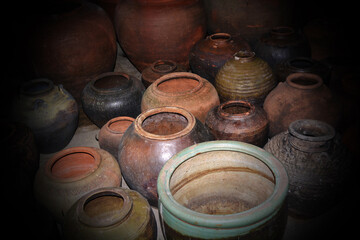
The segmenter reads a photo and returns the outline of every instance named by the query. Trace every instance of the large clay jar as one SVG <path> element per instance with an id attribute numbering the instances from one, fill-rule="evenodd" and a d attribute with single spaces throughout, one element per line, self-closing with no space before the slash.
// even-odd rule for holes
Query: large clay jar
<path id="1" fill-rule="evenodd" d="M 268 93 L 275 87 L 277 82 L 273 76 L 272 70 L 265 61 L 255 56 L 255 52 L 244 51 L 240 51 L 235 54 L 233 58 L 227 61 L 223 67 L 219 71 L 215 80 L 215 86 L 220 98 L 222 102 L 230 100 L 245 100 L 257 105 L 262 105 L 263 102 Z"/>
<path id="2" fill-rule="evenodd" d="M 56 154 L 40 167 L 36 175 L 34 183 L 34 194 L 38 202 L 48 210 L 53 215 L 57 222 L 62 223 L 66 213 L 75 202 L 87 193 L 95 189 L 103 187 L 118 187 L 121 185 L 122 175 L 118 163 L 112 155 L 106 151 L 98 148 L 86 147 L 73 147 L 61 151 Z"/>
<path id="3" fill-rule="evenodd" d="M 111 119 L 120 116 L 127 116 L 135 118 L 141 111 L 141 101 L 145 88 L 139 79 L 124 73 L 116 72 L 107 72 L 99 75 L 90 81 L 83 90 L 81 98 L 83 110 L 91 121 L 100 128 Z"/>
<path id="4" fill-rule="evenodd" d="M 275 157 L 262 149 L 253 145 L 236 141 L 211 141 L 194 145 L 185 149 L 174 156 L 165 164 L 160 173 L 158 182 L 159 210 L 166 239 L 281 239 L 284 232 L 287 220 L 287 208 L 286 199 L 288 188 L 288 178 L 285 168 Z"/>
<path id="5" fill-rule="evenodd" d="M 256 55 L 266 61 L 273 69 L 278 64 L 292 58 L 297 57 L 311 57 L 311 50 L 310 45 L 307 39 L 303 33 L 299 31 L 295 31 L 293 27 L 279 26 L 280 27 L 275 27 L 270 31 L 262 36 L 254 49 Z"/>
<path id="6" fill-rule="evenodd" d="M 58 151 L 64 148 L 71 140 L 78 126 L 78 107 L 76 102 L 72 95 L 60 85 L 56 86 L 48 79 L 35 79 L 24 83 L 20 87 L 19 94 L 13 98 L 12 115 L 14 120 L 25 124 L 31 129 L 34 134 L 40 153 L 50 153 Z"/>
<path id="7" fill-rule="evenodd" d="M 206 79 L 213 84 L 215 83 L 215 79 L 216 75 L 219 70 L 226 62 L 228 60 L 233 57 L 234 54 L 241 50 L 251 50 L 249 45 L 247 42 L 240 38 L 235 39 L 231 37 L 231 35 L 227 33 L 217 33 L 208 36 L 195 44 L 190 53 L 189 62 L 192 72 Z"/>
<path id="8" fill-rule="evenodd" d="M 193 45 L 205 36 L 206 28 L 206 20 L 205 13 L 202 1 L 198 0 L 125 0 L 119 2 L 115 10 L 115 27 L 119 43 L 129 59 L 134 65 L 141 72 L 155 61 L 161 59 L 171 60 L 184 66 L 189 69 L 189 54 Z"/>
<path id="9" fill-rule="evenodd" d="M 349 169 L 349 162 L 346 157 L 346 153 L 335 133 L 334 128 L 324 122 L 313 120 L 302 119 L 292 122 L 287 131 L 281 133 L 275 136 L 266 144 L 264 148 L 280 160 L 284 165 L 289 175 L 289 192 L 288 197 L 289 211 L 295 215 L 305 217 L 313 217 L 321 214 L 337 203 L 344 187 L 345 177 Z"/>
<path id="10" fill-rule="evenodd" d="M 81 240 L 85 239 L 94 240 L 102 239 L 111 240 L 116 240 L 120 239 L 133 240 L 141 239 L 146 240 L 157 240 L 157 227 L 155 217 L 149 204 L 142 195 L 135 191 L 118 187 L 109 187 L 107 188 L 100 188 L 87 193 L 74 204 L 67 213 L 65 217 L 63 230 L 65 239 L 70 240 Z"/>
<path id="11" fill-rule="evenodd" d="M 151 86 L 147 88 L 142 98 L 141 107 L 142 112 L 152 108 L 170 106 L 180 107 L 189 111 L 204 124 L 207 113 L 215 106 L 219 105 L 219 97 L 213 85 L 208 81 L 193 73 L 182 72 L 180 73 L 173 73 L 165 75 L 154 82 Z"/>
<path id="12" fill-rule="evenodd" d="M 293 73 L 288 76 L 285 82 L 280 82 L 276 88 L 268 94 L 264 102 L 264 109 L 267 114 L 269 122 L 269 136 L 272 137 L 281 132 L 286 131 L 290 124 L 292 122 L 299 119 L 312 119 L 326 122 L 334 127 L 336 127 L 340 119 L 341 111 L 341 104 L 328 88 L 323 83 L 322 79 L 317 75 L 309 73 Z"/>
<path id="13" fill-rule="evenodd" d="M 268 139 L 268 122 L 265 111 L 260 107 L 254 105 L 248 102 L 237 100 L 225 102 L 213 108 L 208 114 L 205 123 L 217 140 L 231 140 L 249 143 L 260 147 L 264 146 Z"/>
<path id="14" fill-rule="evenodd" d="M 130 188 L 137 191 L 147 198 L 151 205 L 156 206 L 158 198 L 156 190 L 156 184 L 159 172 L 164 164 L 175 154 L 181 150 L 196 143 L 213 140 L 213 136 L 211 134 L 200 121 L 195 118 L 190 112 L 184 109 L 175 107 L 164 107 L 160 108 L 154 108 L 146 111 L 139 115 L 134 122 L 125 133 L 119 145 L 118 159 L 120 166 L 123 171 L 123 177 Z"/>
<path id="15" fill-rule="evenodd" d="M 103 72 L 113 71 L 115 64 L 117 51 L 116 38 L 115 32 L 112 23 L 104 10 L 97 5 L 84 1 L 69 0 L 71 1 L 54 1 L 58 4 L 47 14 L 42 14 L 42 17 L 31 32 L 29 47 L 28 48 L 30 65 L 37 76 L 50 78 L 57 84 L 63 84 L 79 103 L 82 89 L 84 88 L 89 79 Z"/>

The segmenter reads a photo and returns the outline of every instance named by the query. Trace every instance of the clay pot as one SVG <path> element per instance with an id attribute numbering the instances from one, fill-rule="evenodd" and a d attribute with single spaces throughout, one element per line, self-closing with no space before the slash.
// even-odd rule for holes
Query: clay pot
<path id="1" fill-rule="evenodd" d="M 146 68 L 142 71 L 142 82 L 146 88 L 150 86 L 150 84 L 151 84 L 159 78 L 167 74 L 174 72 L 186 72 L 186 68 L 183 66 L 178 64 L 173 61 L 169 60 L 157 60 L 150 66 Z"/>
<path id="2" fill-rule="evenodd" d="M 182 73 L 174 73 L 168 74 L 160 78 L 147 88 L 142 98 L 141 107 L 142 112 L 146 111 L 149 109 L 158 107 L 171 106 L 180 107 L 189 111 L 204 124 L 208 111 L 215 106 L 219 105 L 219 98 L 215 88 L 211 83 L 197 75 L 192 73 L 180 72 Z"/>
<path id="3" fill-rule="evenodd" d="M 287 222 L 287 205 L 285 201 L 288 189 L 288 177 L 285 169 L 279 161 L 264 150 L 253 145 L 235 141 L 213 141 L 197 144 L 187 148 L 172 157 L 164 166 L 159 174 L 158 186 L 159 202 L 159 211 L 166 239 L 281 239 Z"/>
<path id="4" fill-rule="evenodd" d="M 272 70 L 265 61 L 255 56 L 255 52 L 244 51 L 240 51 L 235 54 L 233 58 L 227 61 L 224 66 L 220 69 L 216 77 L 215 84 L 216 89 L 222 102 L 230 100 L 245 100 L 257 105 L 262 105 L 263 102 L 268 93 L 275 87 L 277 82 L 273 76 Z"/>
<path id="5" fill-rule="evenodd" d="M 132 124 L 135 119 L 130 117 L 122 116 L 121 117 L 117 117 L 110 120 L 100 129 L 98 136 L 98 140 L 100 148 L 105 150 L 109 152 L 111 154 L 117 159 L 118 155 L 118 149 L 121 139 L 128 127 Z"/>
<path id="6" fill-rule="evenodd" d="M 125 0 L 119 2 L 115 10 L 115 27 L 119 43 L 129 59 L 134 65 L 141 72 L 155 61 L 161 59 L 171 60 L 184 66 L 189 69 L 189 53 L 194 44 L 205 36 L 206 28 L 206 20 L 205 13 L 202 1 L 198 0 Z"/>
<path id="7" fill-rule="evenodd" d="M 269 122 L 269 136 L 272 137 L 281 132 L 286 131 L 290 124 L 292 122 L 299 119 L 312 119 L 326 122 L 334 127 L 336 127 L 340 119 L 341 111 L 341 104 L 328 88 L 323 83 L 322 79 L 317 75 L 309 73 L 293 73 L 288 76 L 285 82 L 280 82 L 276 88 L 268 94 L 264 102 L 264 109 L 267 114 Z"/>
<path id="8" fill-rule="evenodd" d="M 49 79 L 36 79 L 24 83 L 20 87 L 19 94 L 13 98 L 12 115 L 14 120 L 25 124 L 31 129 L 34 135 L 40 152 L 43 153 L 52 153 L 63 149 L 71 140 L 78 126 L 78 107 L 75 100 L 68 91 L 64 89 L 62 85 L 55 86 Z"/>
<path id="9" fill-rule="evenodd" d="M 53 215 L 57 222 L 62 223 L 66 213 L 75 202 L 87 193 L 95 189 L 103 187 L 119 187 L 121 184 L 122 177 L 118 163 L 112 155 L 104 150 L 90 147 L 73 147 L 61 151 L 56 154 L 40 167 L 36 175 L 34 185 L 34 194 L 38 202 L 48 210 Z"/>
<path id="10" fill-rule="evenodd" d="M 268 139 L 268 122 L 265 111 L 260 107 L 254 105 L 248 102 L 237 100 L 225 102 L 213 108 L 208 114 L 205 123 L 217 140 L 231 140 L 244 142 L 256 145 L 256 146 L 263 147 Z"/>
<path id="11" fill-rule="evenodd" d="M 319 215 L 323 213 L 336 204 L 341 195 L 349 165 L 345 150 L 341 144 L 339 139 L 335 134 L 334 128 L 324 122 L 313 120 L 305 120 L 303 119 L 292 122 L 287 131 L 281 133 L 275 136 L 265 145 L 264 149 L 272 154 L 283 163 L 289 175 L 289 192 L 288 197 L 289 211 L 293 214 L 304 217 L 311 217 Z"/>
<path id="12" fill-rule="evenodd" d="M 215 78 L 217 73 L 222 66 L 237 52 L 241 50 L 251 50 L 249 44 L 241 38 L 236 39 L 232 38 L 230 34 L 226 33 L 217 33 L 208 36 L 195 44 L 190 53 L 189 62 L 192 72 L 204 78 L 213 84 L 215 83 Z"/>
<path id="13" fill-rule="evenodd" d="M 292 58 L 299 57 L 311 57 L 311 50 L 310 45 L 307 39 L 304 34 L 299 31 L 295 31 L 295 29 L 291 27 L 283 26 L 275 27 L 270 31 L 262 36 L 254 49 L 256 55 L 266 61 L 273 69 L 280 63 Z"/>
<path id="14" fill-rule="evenodd" d="M 87 84 L 83 90 L 81 98 L 83 109 L 85 113 L 92 122 L 100 128 L 111 119 L 120 116 L 136 117 L 141 111 L 141 99 L 145 89 L 140 80 L 124 73 L 116 72 L 110 72 L 101 74 L 94 78 Z"/>
<path id="15" fill-rule="evenodd" d="M 67 213 L 65 217 L 63 230 L 65 239 L 71 240 L 90 239 L 96 240 L 101 239 L 113 240 L 122 239 L 132 239 L 157 240 L 157 229 L 155 217 L 149 204 L 145 198 L 135 191 L 118 187 L 109 187 L 107 188 L 100 188 L 87 193 L 74 204 Z"/>
<path id="16" fill-rule="evenodd" d="M 175 107 L 164 107 L 150 109 L 139 115 L 125 133 L 119 145 L 118 159 L 121 169 L 123 169 L 123 176 L 128 186 L 132 189 L 139 192 L 148 200 L 151 205 L 156 206 L 158 198 L 156 190 L 156 182 L 160 171 L 163 165 L 175 154 L 181 150 L 196 143 L 212 140 L 213 136 L 211 134 L 200 121 L 195 118 L 191 113 L 184 109 Z"/>

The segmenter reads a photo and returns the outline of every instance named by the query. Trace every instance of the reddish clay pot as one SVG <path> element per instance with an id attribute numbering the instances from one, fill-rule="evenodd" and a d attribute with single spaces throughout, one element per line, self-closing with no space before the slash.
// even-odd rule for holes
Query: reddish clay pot
<path id="1" fill-rule="evenodd" d="M 115 27 L 119 43 L 129 59 L 140 72 L 157 60 L 162 59 L 172 60 L 184 66 L 189 69 L 189 53 L 194 44 L 205 36 L 206 28 L 206 20 L 205 13 L 202 1 L 198 0 L 125 0 L 119 2 L 115 10 Z"/>
<path id="2" fill-rule="evenodd" d="M 205 123 L 217 140 L 234 140 L 249 143 L 260 147 L 264 146 L 268 139 L 268 122 L 265 111 L 260 107 L 254 105 L 248 102 L 237 100 L 224 102 L 220 105 L 213 108 L 208 114 Z"/>
<path id="3" fill-rule="evenodd" d="M 174 106 L 183 108 L 189 111 L 204 124 L 207 113 L 215 106 L 219 105 L 219 98 L 215 88 L 210 82 L 193 73 L 182 72 L 180 73 L 172 73 L 164 76 L 155 81 L 152 85 L 148 87 L 143 96 L 141 104 L 141 108 L 142 112 L 152 108 L 170 106 Z"/>
<path id="4" fill-rule="evenodd" d="M 174 155 L 181 150 L 194 144 L 206 141 L 213 140 L 213 136 L 202 123 L 198 120 L 188 111 L 184 109 L 175 107 L 162 107 L 148 110 L 139 115 L 125 133 L 120 143 L 118 155 L 118 159 L 121 169 L 123 169 L 123 176 L 129 187 L 141 193 L 149 202 L 152 206 L 157 206 L 158 197 L 156 186 L 158 175 L 163 165 Z"/>

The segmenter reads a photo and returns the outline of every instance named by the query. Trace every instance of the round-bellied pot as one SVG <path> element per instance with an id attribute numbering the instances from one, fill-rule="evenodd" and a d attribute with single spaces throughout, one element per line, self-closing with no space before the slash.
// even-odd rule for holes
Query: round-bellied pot
<path id="1" fill-rule="evenodd" d="M 184 109 L 176 107 L 162 107 L 148 110 L 139 115 L 125 133 L 119 145 L 118 158 L 120 166 L 123 171 L 123 177 L 130 188 L 139 192 L 147 199 L 151 205 L 156 206 L 158 198 L 156 190 L 156 182 L 161 168 L 172 156 L 181 150 L 196 143 L 212 140 L 214 139 L 212 135 L 199 120 L 198 120 L 188 111 Z"/>
<path id="2" fill-rule="evenodd" d="M 58 152 L 39 168 L 34 181 L 34 194 L 38 202 L 48 210 L 53 215 L 57 222 L 62 223 L 66 213 L 74 203 L 84 195 L 92 190 L 102 187 L 120 187 L 122 176 L 118 163 L 112 155 L 106 151 L 98 148 L 86 147 L 72 147 Z"/>
<path id="3" fill-rule="evenodd" d="M 142 112 L 152 108 L 169 106 L 173 106 L 183 108 L 189 111 L 204 124 L 206 116 L 211 108 L 219 104 L 219 98 L 215 88 L 210 82 L 193 73 L 181 72 L 179 73 L 171 73 L 164 76 L 155 81 L 152 85 L 147 88 L 142 98 L 141 107 Z"/>
<path id="4" fill-rule="evenodd" d="M 92 122 L 100 128 L 111 119 L 120 116 L 127 116 L 135 118 L 141 111 L 141 101 L 145 88 L 139 79 L 124 73 L 116 72 L 107 72 L 99 75 L 88 83 L 83 90 L 81 98 L 83 109 L 85 113 Z"/>
<path id="5" fill-rule="evenodd" d="M 66 215 L 64 221 L 63 230 L 65 239 L 73 240 L 88 239 L 103 239 L 112 240 L 122 239 L 133 240 L 137 239 L 152 240 L 157 240 L 157 229 L 155 217 L 149 204 L 145 198 L 137 192 L 132 190 L 118 187 L 109 187 L 96 189 L 86 194 L 77 201 L 70 209 Z"/>
<path id="6" fill-rule="evenodd" d="M 248 102 L 237 100 L 225 102 L 213 108 L 208 114 L 205 123 L 217 140 L 234 140 L 253 144 L 260 147 L 264 146 L 268 139 L 268 122 L 265 111 L 260 107 L 254 105 Z"/>
<path id="7" fill-rule="evenodd" d="M 253 145 L 236 141 L 218 140 L 197 144 L 187 148 L 172 157 L 164 166 L 159 174 L 158 181 L 159 211 L 166 239 L 281 239 L 284 232 L 287 220 L 287 208 L 286 199 L 288 188 L 288 178 L 285 168 L 275 157 L 262 149 Z"/>
<path id="8" fill-rule="evenodd" d="M 328 210 L 338 202 L 342 194 L 347 173 L 349 170 L 349 162 L 346 156 L 346 152 L 342 144 L 333 127 L 323 122 L 315 120 L 301 119 L 291 123 L 287 131 L 280 133 L 272 138 L 265 146 L 264 149 L 271 153 L 283 163 L 289 175 L 289 192 L 288 196 L 289 212 L 297 216 L 306 217 L 313 217 L 321 214 Z"/>
<path id="9" fill-rule="evenodd" d="M 13 98 L 12 113 L 13 120 L 26 124 L 31 129 L 35 137 L 38 148 L 41 153 L 52 153 L 63 149 L 71 140 L 78 126 L 78 106 L 71 94 L 60 85 L 56 86 L 48 79 L 36 79 L 23 83 L 20 88 L 19 94 Z"/>

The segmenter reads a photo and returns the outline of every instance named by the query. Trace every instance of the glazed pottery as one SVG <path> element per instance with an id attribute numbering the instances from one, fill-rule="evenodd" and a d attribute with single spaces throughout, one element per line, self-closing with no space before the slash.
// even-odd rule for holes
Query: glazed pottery
<path id="1" fill-rule="evenodd" d="M 254 52 L 244 51 L 240 51 L 235 54 L 233 58 L 227 61 L 223 67 L 219 71 L 215 80 L 215 86 L 220 98 L 222 102 L 230 100 L 245 100 L 257 105 L 262 105 L 263 102 L 268 93 L 275 87 L 277 82 L 273 76 L 272 70 L 266 62 L 256 56 Z"/>
<path id="2" fill-rule="evenodd" d="M 145 68 L 142 72 L 142 76 L 141 78 L 142 82 L 146 88 L 150 86 L 150 84 L 151 84 L 159 78 L 167 74 L 174 72 L 186 72 L 186 68 L 183 66 L 178 64 L 173 61 L 169 60 L 157 60 L 150 66 Z"/>
<path id="3" fill-rule="evenodd" d="M 190 53 L 189 62 L 192 72 L 204 78 L 213 84 L 215 83 L 215 78 L 217 73 L 222 66 L 237 52 L 241 50 L 251 50 L 249 44 L 241 38 L 236 39 L 232 38 L 230 34 L 226 33 L 217 33 L 208 36 L 195 44 Z"/>
<path id="4" fill-rule="evenodd" d="M 286 26 L 279 26 L 273 28 L 267 33 L 263 35 L 257 43 L 254 49 L 256 55 L 266 61 L 273 69 L 278 64 L 292 58 L 299 57 L 311 57 L 311 50 L 310 45 L 307 39 L 303 33 L 294 29 L 294 28 Z"/>
<path id="5" fill-rule="evenodd" d="M 13 98 L 12 113 L 13 120 L 26 124 L 31 129 L 34 135 L 40 152 L 43 153 L 52 153 L 63 149 L 71 140 L 78 126 L 78 107 L 76 102 L 72 95 L 60 85 L 56 86 L 48 79 L 36 79 L 23 83 L 20 87 L 19 93 Z"/>
<path id="6" fill-rule="evenodd" d="M 183 150 L 171 158 L 160 171 L 158 179 L 159 211 L 166 239 L 281 239 L 284 232 L 287 220 L 287 208 L 286 199 L 288 188 L 288 178 L 285 168 L 275 157 L 262 149 L 253 145 L 236 141 L 223 141 L 219 140 L 197 144 Z"/>
<path id="7" fill-rule="evenodd" d="M 81 98 L 83 110 L 91 121 L 100 128 L 111 119 L 120 116 L 127 116 L 135 118 L 141 111 L 141 99 L 145 89 L 140 80 L 127 74 L 118 72 L 107 72 L 99 75 L 90 81 L 83 90 Z"/>
<path id="8" fill-rule="evenodd" d="M 132 189 L 139 192 L 148 200 L 151 205 L 156 206 L 158 198 L 156 190 L 156 183 L 160 170 L 166 161 L 167 161 L 175 154 L 181 150 L 196 143 L 213 140 L 213 136 L 211 134 L 200 121 L 195 118 L 190 112 L 184 109 L 176 107 L 162 107 L 148 110 L 139 115 L 128 129 L 123 136 L 119 146 L 118 159 L 120 166 L 123 171 L 123 176 L 128 186 Z"/>
<path id="9" fill-rule="evenodd" d="M 189 54 L 193 45 L 205 36 L 206 28 L 206 20 L 205 13 L 202 1 L 198 0 L 125 0 L 119 2 L 115 10 L 115 27 L 119 43 L 129 59 L 140 72 L 157 60 L 162 59 L 170 60 L 189 68 Z"/>
<path id="10" fill-rule="evenodd" d="M 101 239 L 112 240 L 124 239 L 129 240 L 141 239 L 148 240 L 157 240 L 157 229 L 155 217 L 149 204 L 142 195 L 135 191 L 118 187 L 109 187 L 96 189 L 86 194 L 77 201 L 69 210 L 65 217 L 63 230 L 65 239 L 72 240 L 92 239 L 95 240 Z"/>
<path id="11" fill-rule="evenodd" d="M 171 73 L 164 76 L 155 81 L 152 85 L 147 88 L 142 98 L 141 107 L 142 112 L 152 108 L 170 106 L 180 107 L 189 111 L 204 124 L 206 116 L 212 107 L 219 105 L 219 98 L 215 88 L 210 82 L 193 73 L 182 72 L 180 73 Z"/>
<path id="12" fill-rule="evenodd" d="M 260 107 L 254 105 L 248 102 L 237 100 L 225 102 L 213 108 L 208 114 L 205 123 L 217 140 L 231 140 L 249 143 L 260 147 L 264 146 L 268 139 L 268 122 L 265 111 Z"/>
<path id="13" fill-rule="evenodd" d="M 118 164 L 114 157 L 106 151 L 98 148 L 86 147 L 73 147 L 61 151 L 52 156 L 47 162 L 40 167 L 36 175 L 34 183 L 34 194 L 38 202 L 48 210 L 54 217 L 58 223 L 62 223 L 66 213 L 75 202 L 87 193 L 95 189 L 103 187 L 119 187 L 121 184 L 122 175 Z"/>
<path id="14" fill-rule="evenodd" d="M 289 192 L 288 197 L 289 211 L 293 214 L 304 217 L 313 217 L 321 214 L 336 204 L 341 195 L 349 165 L 349 161 L 346 158 L 346 152 L 335 132 L 334 128 L 324 122 L 313 120 L 301 119 L 291 123 L 287 131 L 281 133 L 275 136 L 266 144 L 264 148 L 280 160 L 284 165 L 289 175 Z"/>
<path id="15" fill-rule="evenodd" d="M 321 78 L 317 75 L 309 73 L 293 73 L 288 76 L 285 82 L 280 82 L 276 88 L 268 94 L 264 102 L 264 109 L 267 114 L 269 122 L 269 136 L 272 137 L 281 132 L 286 131 L 290 124 L 292 122 L 299 119 L 312 119 L 326 122 L 334 127 L 338 124 L 341 113 L 341 104 L 324 83 Z"/>
<path id="16" fill-rule="evenodd" d="M 100 148 L 105 150 L 109 152 L 111 154 L 117 159 L 118 155 L 118 149 L 121 139 L 128 127 L 132 124 L 135 119 L 130 117 L 122 116 L 111 119 L 100 129 L 98 136 L 98 140 Z"/>

